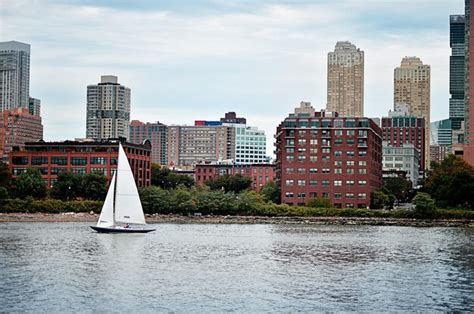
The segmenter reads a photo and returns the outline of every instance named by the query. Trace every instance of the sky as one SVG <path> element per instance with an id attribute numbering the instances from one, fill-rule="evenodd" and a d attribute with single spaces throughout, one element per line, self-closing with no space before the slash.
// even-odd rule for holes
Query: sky
<path id="1" fill-rule="evenodd" d="M 317 110 L 325 109 L 327 94 L 327 53 L 333 50 L 337 41 L 348 40 L 365 52 L 365 85 L 364 110 L 367 117 L 384 117 L 393 106 L 393 72 L 404 56 L 418 56 L 426 64 L 431 65 L 431 121 L 449 118 L 449 14 L 464 14 L 464 0 L 296 0 L 292 1 L 174 0 L 68 0 L 0 0 L 0 41 L 14 40 L 31 44 L 30 95 L 41 100 L 45 140 L 61 140 L 85 137 L 87 85 L 98 84 L 101 74 L 117 75 L 121 84 L 131 88 L 131 119 L 169 124 L 192 125 L 195 120 L 217 120 L 230 110 L 248 119 L 246 124 L 264 129 L 267 136 L 267 153 L 272 156 L 275 128 L 302 101 L 310 101 Z"/>

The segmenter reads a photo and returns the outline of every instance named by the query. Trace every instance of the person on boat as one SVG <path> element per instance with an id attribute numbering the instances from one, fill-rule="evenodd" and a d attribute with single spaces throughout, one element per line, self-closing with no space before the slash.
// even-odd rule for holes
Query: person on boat
<path id="1" fill-rule="evenodd" d="M 130 228 L 130 225 L 129 224 L 125 224 L 124 228 Z"/>

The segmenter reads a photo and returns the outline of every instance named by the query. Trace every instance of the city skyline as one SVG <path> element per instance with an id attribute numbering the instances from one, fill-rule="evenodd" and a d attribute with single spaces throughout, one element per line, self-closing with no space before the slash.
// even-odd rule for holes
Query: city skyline
<path id="1" fill-rule="evenodd" d="M 216 112 L 235 111 L 248 118 L 250 125 L 259 125 L 265 130 L 269 144 L 266 149 L 270 155 L 275 127 L 300 100 L 311 101 L 317 110 L 326 108 L 326 55 L 339 40 L 349 40 L 365 51 L 365 117 L 380 117 L 393 107 L 393 70 L 403 57 L 416 55 L 432 67 L 432 121 L 447 118 L 449 110 L 449 15 L 464 13 L 463 1 L 400 1 L 384 4 L 371 0 L 360 5 L 357 1 L 319 2 L 300 2 L 292 5 L 266 1 L 257 5 L 246 2 L 193 2 L 188 4 L 139 2 L 132 7 L 124 2 L 114 2 L 114 6 L 101 1 L 7 2 L 0 11 L 0 41 L 17 40 L 31 45 L 31 94 L 42 99 L 46 141 L 80 137 L 85 133 L 85 86 L 95 83 L 99 75 L 110 74 L 119 76 L 123 84 L 133 89 L 131 118 L 149 122 L 159 121 L 166 124 L 192 124 L 195 119 L 216 119 Z M 123 20 L 131 21 L 123 26 Z"/>

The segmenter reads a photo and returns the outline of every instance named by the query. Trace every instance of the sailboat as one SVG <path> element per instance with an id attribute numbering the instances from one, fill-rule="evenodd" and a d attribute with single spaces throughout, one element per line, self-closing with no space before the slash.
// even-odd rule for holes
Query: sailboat
<path id="1" fill-rule="evenodd" d="M 110 184 L 101 212 L 99 219 L 96 226 L 89 226 L 98 232 L 113 233 L 145 233 L 157 230 L 155 229 L 134 226 L 136 225 L 146 225 L 145 217 L 132 171 L 126 155 L 121 143 L 119 143 L 118 164 Z"/>

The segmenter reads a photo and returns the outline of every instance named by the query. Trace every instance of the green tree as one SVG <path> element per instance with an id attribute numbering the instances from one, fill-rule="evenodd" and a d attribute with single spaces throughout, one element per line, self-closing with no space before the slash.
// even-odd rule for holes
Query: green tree
<path id="1" fill-rule="evenodd" d="M 396 200 L 404 202 L 408 201 L 408 198 L 412 189 L 412 182 L 405 179 L 397 177 L 390 177 L 388 178 L 384 178 L 383 183 L 383 187 L 388 193 L 389 194 L 393 194 Z"/>
<path id="2" fill-rule="evenodd" d="M 189 188 L 194 185 L 194 179 L 186 175 L 181 175 L 174 173 L 169 169 L 154 163 L 151 168 L 151 184 L 165 189 L 170 189 L 175 188 L 181 185 Z"/>
<path id="3" fill-rule="evenodd" d="M 238 174 L 234 176 L 227 175 L 221 176 L 217 178 L 206 181 L 206 185 L 208 185 L 211 190 L 222 190 L 226 192 L 231 192 L 238 193 L 249 188 L 250 188 L 252 180 L 250 178 L 242 176 L 241 174 Z"/>
<path id="4" fill-rule="evenodd" d="M 7 165 L 4 163 L 0 161 L 0 187 L 9 188 L 10 188 L 12 178 L 11 173 Z"/>
<path id="5" fill-rule="evenodd" d="M 420 218 L 430 218 L 435 214 L 436 208 L 435 202 L 431 197 L 429 194 L 421 192 L 417 193 L 413 200 L 413 202 L 415 205 L 415 215 Z"/>
<path id="6" fill-rule="evenodd" d="M 70 173 L 61 173 L 58 177 L 56 182 L 50 191 L 50 195 L 56 199 L 69 200 L 73 200 L 78 197 L 83 195 L 82 188 L 82 175 L 78 174 Z"/>
<path id="7" fill-rule="evenodd" d="M 307 202 L 307 206 L 309 207 L 316 208 L 331 208 L 333 207 L 329 198 L 319 197 L 315 197 L 317 198 L 312 198 Z"/>
<path id="8" fill-rule="evenodd" d="M 80 193 L 82 197 L 86 199 L 97 200 L 104 200 L 107 192 L 107 178 L 101 173 L 92 172 L 85 175 L 81 178 L 82 180 L 81 189 Z"/>
<path id="9" fill-rule="evenodd" d="M 454 155 L 449 155 L 439 164 L 434 164 L 425 182 L 424 191 L 428 193 L 436 199 L 436 203 L 441 207 L 449 206 L 450 207 L 462 206 L 463 207 L 474 208 L 474 168 L 458 157 Z"/>
<path id="10" fill-rule="evenodd" d="M 382 188 L 371 193 L 371 201 L 370 208 L 373 209 L 381 209 L 385 208 L 392 209 L 395 200 L 395 196 L 386 189 Z"/>
<path id="11" fill-rule="evenodd" d="M 270 202 L 270 201 L 276 204 L 280 204 L 281 202 L 281 190 L 279 185 L 275 182 L 269 182 L 262 188 L 260 192 L 266 202 Z"/>
<path id="12" fill-rule="evenodd" d="M 46 185 L 43 179 L 39 170 L 32 168 L 28 168 L 25 172 L 21 173 L 14 182 L 15 186 L 15 195 L 20 198 L 23 198 L 29 196 L 35 198 L 44 198 L 46 195 Z"/>

